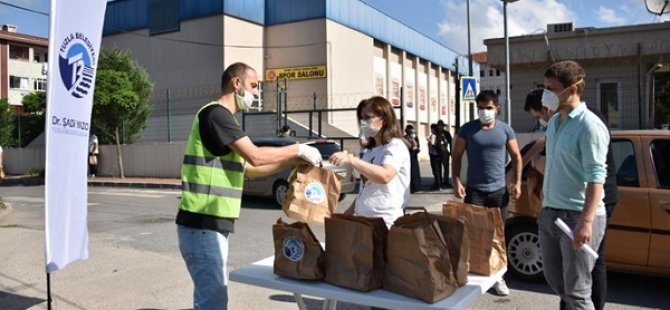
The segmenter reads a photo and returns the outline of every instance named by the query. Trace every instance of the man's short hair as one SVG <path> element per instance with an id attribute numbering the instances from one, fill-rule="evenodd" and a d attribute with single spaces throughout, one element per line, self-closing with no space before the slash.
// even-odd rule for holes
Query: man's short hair
<path id="1" fill-rule="evenodd" d="M 489 101 L 493 102 L 495 106 L 498 106 L 498 96 L 497 94 L 490 90 L 483 90 L 477 95 L 476 100 L 477 103 L 481 103 L 479 102 L 485 103 Z"/>
<path id="2" fill-rule="evenodd" d="M 222 75 L 221 80 L 221 93 L 224 93 L 229 86 L 233 78 L 240 77 L 243 81 L 246 76 L 247 70 L 253 70 L 253 68 L 246 64 L 241 62 L 236 63 L 232 64 L 226 68 Z"/>
<path id="3" fill-rule="evenodd" d="M 536 89 L 529 92 L 526 97 L 524 107 L 524 111 L 529 112 L 531 108 L 532 109 L 539 112 L 542 111 L 543 106 L 542 103 L 542 97 L 544 89 L 540 88 L 541 89 Z"/>
<path id="4" fill-rule="evenodd" d="M 584 69 L 575 61 L 569 60 L 558 62 L 553 64 L 546 70 L 544 74 L 545 78 L 554 78 L 558 80 L 564 88 L 569 87 L 572 85 L 576 84 L 577 88 L 577 94 L 581 95 L 585 86 L 585 82 L 586 75 Z M 575 83 L 580 82 L 577 84 Z"/>

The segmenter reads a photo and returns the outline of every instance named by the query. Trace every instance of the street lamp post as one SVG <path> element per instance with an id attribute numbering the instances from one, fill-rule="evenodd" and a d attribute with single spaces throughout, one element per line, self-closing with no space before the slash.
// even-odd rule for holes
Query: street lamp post
<path id="1" fill-rule="evenodd" d="M 506 118 L 507 123 L 511 126 L 511 109 L 510 86 L 510 80 L 509 49 L 508 25 L 507 18 L 507 4 L 509 3 L 519 1 L 517 0 L 501 0 L 503 3 L 504 29 L 505 53 L 505 92 L 506 100 L 505 104 Z"/>

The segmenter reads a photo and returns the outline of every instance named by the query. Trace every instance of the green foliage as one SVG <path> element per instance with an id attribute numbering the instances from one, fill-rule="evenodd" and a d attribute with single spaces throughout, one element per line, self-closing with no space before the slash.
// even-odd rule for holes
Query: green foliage
<path id="1" fill-rule="evenodd" d="M 9 146 L 15 146 L 16 142 L 14 138 L 15 129 L 14 122 L 14 118 L 10 110 L 8 99 L 0 99 L 0 146 L 6 147 Z"/>
<path id="2" fill-rule="evenodd" d="M 46 106 L 46 93 L 43 91 L 37 91 L 28 94 L 23 97 L 22 101 L 24 112 L 18 121 L 18 115 L 16 116 L 15 125 L 18 130 L 20 120 L 21 140 L 21 147 L 26 146 L 43 132 L 45 128 Z M 18 139 L 18 134 L 15 134 L 16 138 Z"/>
<path id="3" fill-rule="evenodd" d="M 153 88 L 146 71 L 133 60 L 129 52 L 115 49 L 111 50 L 103 50 L 100 56 L 98 64 L 92 116 L 92 130 L 99 138 L 101 144 L 122 143 L 132 143 L 137 139 L 137 135 L 146 125 L 151 110 L 148 102 Z M 122 136 L 120 141 L 115 141 L 114 134 L 117 128 Z"/>

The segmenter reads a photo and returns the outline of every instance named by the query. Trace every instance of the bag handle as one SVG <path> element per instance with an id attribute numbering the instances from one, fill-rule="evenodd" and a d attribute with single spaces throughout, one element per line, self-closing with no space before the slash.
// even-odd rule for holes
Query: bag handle
<path id="1" fill-rule="evenodd" d="M 429 214 L 425 207 L 405 207 L 403 210 L 403 214 L 407 215 L 407 211 L 424 211 L 422 212 L 425 216 L 428 224 L 432 229 L 436 235 L 438 239 L 442 242 L 444 246 L 447 246 L 447 243 L 442 234 L 442 233 L 437 230 L 434 225 L 431 224 Z"/>

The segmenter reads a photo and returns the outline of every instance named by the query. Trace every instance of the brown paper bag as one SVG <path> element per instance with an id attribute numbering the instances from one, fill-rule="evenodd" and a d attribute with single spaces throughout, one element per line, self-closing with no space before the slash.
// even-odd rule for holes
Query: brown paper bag
<path id="1" fill-rule="evenodd" d="M 443 205 L 443 215 L 455 219 L 462 217 L 467 219 L 466 224 L 470 241 L 469 272 L 488 276 L 495 273 L 503 268 L 507 265 L 507 260 L 503 225 L 499 208 L 489 208 L 477 206 L 456 201 L 449 201 Z"/>
<path id="2" fill-rule="evenodd" d="M 89 165 L 97 165 L 97 156 L 95 155 L 89 155 L 88 159 L 89 163 Z"/>
<path id="3" fill-rule="evenodd" d="M 529 174 L 527 178 L 527 194 L 529 206 L 532 210 L 537 210 L 536 217 L 542 207 L 542 194 L 543 180 L 543 176 L 540 172 L 533 168 Z"/>
<path id="4" fill-rule="evenodd" d="M 299 165 L 293 172 L 289 178 L 289 185 L 283 205 L 283 209 L 286 215 L 293 219 L 304 222 L 320 224 L 324 225 L 324 218 L 329 217 L 336 210 L 341 189 L 340 177 L 335 172 L 310 165 Z"/>
<path id="5" fill-rule="evenodd" d="M 326 275 L 324 281 L 336 285 L 361 291 L 368 291 L 381 288 L 384 274 L 385 262 L 385 247 L 388 230 L 382 218 L 368 218 L 359 216 L 340 214 L 335 214 L 330 218 L 326 218 L 325 224 L 326 244 Z"/>
<path id="6" fill-rule="evenodd" d="M 430 218 L 424 208 L 423 213 L 405 215 L 397 219 L 389 231 L 386 250 L 387 262 L 383 282 L 383 289 L 422 300 L 426 302 L 433 303 L 452 295 L 458 287 L 451 264 L 447 243 L 435 218 Z"/>
<path id="7" fill-rule="evenodd" d="M 463 217 L 456 219 L 433 214 L 429 214 L 430 218 L 437 220 L 440 229 L 447 242 L 451 264 L 459 287 L 467 284 L 467 278 L 469 269 L 470 243 L 466 222 L 468 221 Z"/>
<path id="8" fill-rule="evenodd" d="M 274 261 L 274 273 L 280 276 L 296 279 L 317 280 L 323 279 L 324 275 L 324 269 L 325 253 L 317 239 L 307 224 L 299 222 L 288 224 L 284 222 L 280 219 L 272 226 L 275 252 Z"/>

